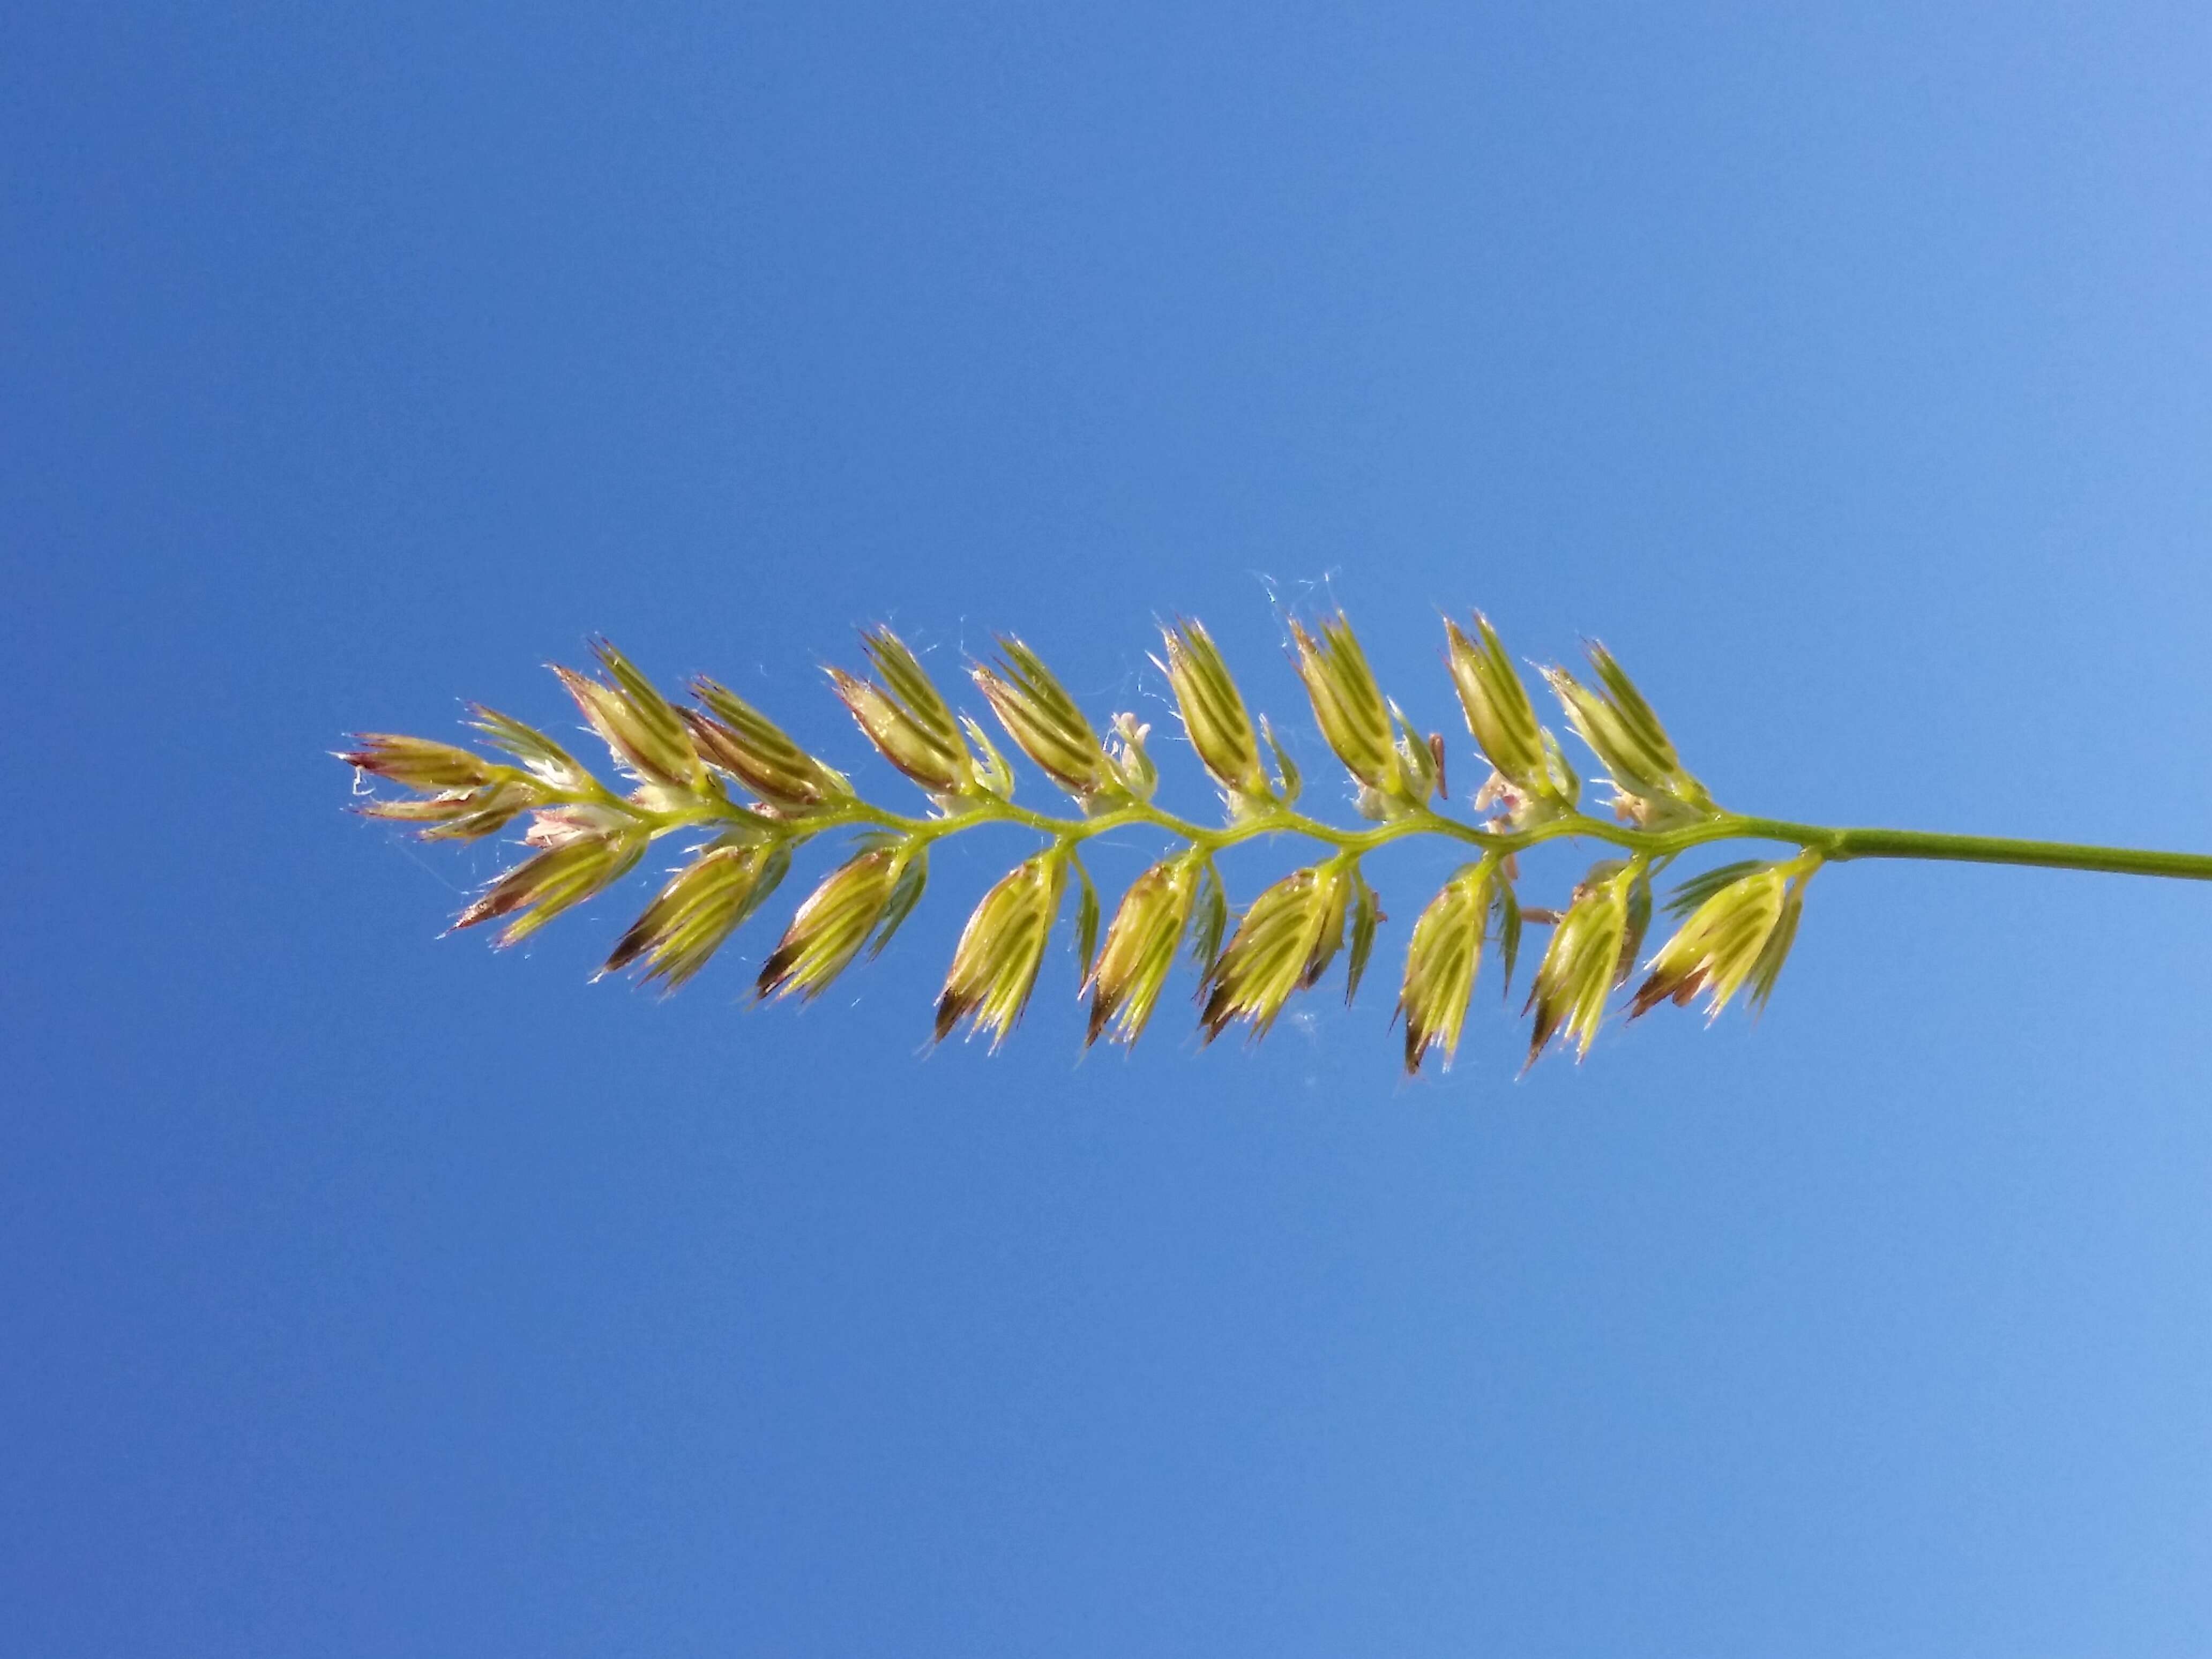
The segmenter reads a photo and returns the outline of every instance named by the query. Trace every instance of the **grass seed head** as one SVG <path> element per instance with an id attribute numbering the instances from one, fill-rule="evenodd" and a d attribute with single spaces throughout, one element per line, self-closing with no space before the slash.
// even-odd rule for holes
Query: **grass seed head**
<path id="1" fill-rule="evenodd" d="M 1358 810 L 1383 830 L 1342 830 L 1297 813 L 1300 769 L 1265 717 L 1253 718 L 1212 638 L 1195 620 L 1164 626 L 1161 659 L 1194 752 L 1227 799 L 1226 825 L 1212 830 L 1150 806 L 1159 781 L 1143 723 L 1128 712 L 1097 728 L 1035 653 L 1011 635 L 972 677 L 1012 742 L 1083 807 L 1073 818 L 1012 806 L 1015 774 L 984 726 L 948 706 L 913 651 L 885 627 L 862 631 L 867 676 L 827 670 L 836 693 L 877 749 L 931 794 L 940 816 L 920 821 L 875 806 L 752 705 L 711 678 L 694 681 L 697 707 L 675 709 L 611 643 L 595 642 L 598 674 L 555 670 L 630 783 L 617 793 L 542 732 L 478 705 L 471 720 L 490 754 L 391 732 L 360 733 L 339 757 L 410 797 L 362 799 L 357 810 L 435 838 L 485 837 L 527 814 L 526 855 L 489 883 L 455 925 L 502 921 L 507 945 L 623 877 L 654 838 L 680 830 L 708 832 L 614 947 L 604 969 L 672 989 L 694 977 L 783 878 L 795 849 L 830 829 L 860 831 L 859 846 L 807 896 L 759 969 L 757 995 L 815 997 L 864 951 L 879 952 L 923 897 L 933 842 L 972 823 L 1021 824 L 1048 843 L 987 892 L 964 928 L 936 1006 L 939 1039 L 963 1024 L 1002 1042 L 1028 1006 L 1071 868 L 1079 885 L 1075 938 L 1089 1008 L 1086 1040 L 1136 1041 L 1186 945 L 1196 971 L 1205 1040 L 1242 1021 L 1256 1039 L 1346 951 L 1347 1002 L 1356 994 L 1385 915 L 1358 860 L 1369 850 L 1407 834 L 1455 834 L 1487 850 L 1454 875 L 1414 922 L 1398 999 L 1409 1073 L 1440 1048 L 1449 1066 L 1459 1044 L 1482 955 L 1494 936 L 1510 987 L 1525 921 L 1553 928 L 1528 992 L 1532 1061 L 1555 1041 L 1587 1054 L 1615 988 L 1629 981 L 1653 913 L 1650 866 L 1688 848 L 1778 826 L 1719 813 L 1634 684 L 1603 646 L 1590 644 L 1588 677 L 1547 671 L 1574 730 L 1604 764 L 1632 833 L 1581 814 L 1578 780 L 1486 618 L 1446 623 L 1446 660 L 1469 729 L 1493 769 L 1475 805 L 1505 805 L 1504 821 L 1456 823 L 1424 810 L 1446 790 L 1446 747 L 1383 695 L 1341 612 L 1290 625 L 1291 656 L 1322 735 L 1357 784 Z M 1759 1007 L 1775 989 L 1820 856 L 1848 856 L 1848 833 L 1780 827 L 1807 850 L 1786 862 L 1730 865 L 1681 883 L 1668 902 L 1680 924 L 1649 961 L 1629 1012 L 1705 995 L 1715 1015 L 1739 997 Z M 1594 836 L 1633 854 L 1593 866 L 1565 910 L 1521 907 L 1513 890 L 1518 848 L 1568 836 Z M 1224 847 L 1280 831 L 1312 837 L 1333 850 L 1264 890 L 1237 918 L 1213 860 Z M 1094 834 L 1148 824 L 1183 843 L 1132 883 L 1108 922 L 1077 849 Z"/>

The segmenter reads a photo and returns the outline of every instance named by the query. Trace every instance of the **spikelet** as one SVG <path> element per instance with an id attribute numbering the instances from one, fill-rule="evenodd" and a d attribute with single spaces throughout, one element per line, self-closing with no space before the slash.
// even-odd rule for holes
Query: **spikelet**
<path id="1" fill-rule="evenodd" d="M 1608 996 L 1621 975 L 1624 951 L 1628 937 L 1631 890 L 1642 879 L 1642 866 L 1606 860 L 1594 866 L 1579 886 L 1539 966 L 1528 1004 L 1534 1015 L 1527 1064 L 1533 1064 L 1555 1035 L 1585 1056 L 1601 1028 Z"/>
<path id="2" fill-rule="evenodd" d="M 604 682 L 556 665 L 554 670 L 620 765 L 645 782 L 691 790 L 702 781 L 701 763 L 684 721 L 644 677 L 607 641 L 595 641 L 594 653 L 610 678 Z"/>
<path id="3" fill-rule="evenodd" d="M 1057 917 L 1066 873 L 1066 854 L 1054 847 L 1024 862 L 993 887 L 974 911 L 962 935 L 937 1005 L 934 1036 L 941 1042 L 963 1018 L 972 1018 L 971 1033 L 988 1032 L 994 1051 L 1019 1020 L 1030 1000 L 1052 926 Z"/>
<path id="4" fill-rule="evenodd" d="M 802 749 L 771 720 L 726 687 L 702 676 L 693 682 L 693 690 L 706 708 L 680 710 L 696 747 L 708 763 L 729 775 L 778 816 L 799 817 L 851 797 L 851 787 L 843 776 Z"/>
<path id="5" fill-rule="evenodd" d="M 1470 639 L 1455 623 L 1447 618 L 1447 660 L 1469 730 L 1493 771 L 1474 801 L 1479 810 L 1501 803 L 1513 824 L 1526 825 L 1574 807 L 1579 788 L 1554 736 L 1538 721 L 1526 688 L 1487 617 L 1474 612 L 1475 638 Z"/>
<path id="6" fill-rule="evenodd" d="M 1087 979 L 1091 999 L 1085 1042 L 1091 1045 L 1111 1027 L 1110 1040 L 1126 1046 L 1133 1044 L 1148 1022 L 1182 942 L 1205 866 L 1201 858 L 1186 854 L 1157 863 L 1135 880 L 1121 900 Z"/>
<path id="7" fill-rule="evenodd" d="M 338 752 L 337 758 L 372 775 L 418 791 L 465 793 L 494 783 L 504 769 L 496 769 L 472 752 L 439 742 L 395 734 L 365 732 L 354 735 L 355 750 Z"/>
<path id="8" fill-rule="evenodd" d="M 529 841 L 542 850 L 495 878 L 481 897 L 466 908 L 453 924 L 456 932 L 504 917 L 514 917 L 496 940 L 502 948 L 517 944 L 563 911 L 600 891 L 628 872 L 641 854 L 649 837 L 620 819 L 603 819 L 571 810 L 540 813 Z"/>
<path id="9" fill-rule="evenodd" d="M 385 733 L 357 733 L 353 749 L 337 752 L 337 757 L 368 775 L 419 792 L 424 798 L 412 800 L 372 798 L 355 809 L 363 815 L 415 825 L 420 839 L 477 839 L 493 834 L 544 798 L 536 781 L 515 769 L 491 764 L 470 751 L 433 741 Z"/>
<path id="10" fill-rule="evenodd" d="M 1347 619 L 1341 614 L 1320 621 L 1318 636 L 1294 619 L 1291 624 L 1294 662 L 1324 738 L 1361 787 L 1361 810 L 1365 815 L 1380 816 L 1379 804 L 1401 796 L 1404 787 L 1391 709 L 1379 689 Z"/>
<path id="11" fill-rule="evenodd" d="M 1256 1037 L 1269 1030 L 1294 992 L 1316 983 L 1343 943 L 1346 908 L 1356 880 L 1350 860 L 1340 858 L 1297 872 L 1266 890 L 1255 900 L 1206 978 L 1200 1023 L 1209 1043 L 1233 1020 L 1246 1019 Z"/>
<path id="12" fill-rule="evenodd" d="M 935 796 L 952 796 L 969 791 L 975 784 L 974 768 L 957 720 L 910 649 L 887 628 L 879 627 L 862 633 L 862 644 L 878 679 L 863 680 L 834 667 L 825 670 L 836 691 L 865 734 L 895 767 Z"/>
<path id="13" fill-rule="evenodd" d="M 787 871 L 791 857 L 787 846 L 734 836 L 718 838 L 667 882 L 611 953 L 600 971 L 611 974 L 637 965 L 646 983 L 659 981 L 668 992 L 678 988 L 701 969 L 736 928 L 773 892 Z"/>
<path id="14" fill-rule="evenodd" d="M 1194 619 L 1184 618 L 1162 630 L 1165 657 L 1152 659 L 1167 677 L 1176 697 L 1187 736 L 1203 765 L 1224 791 L 1233 808 L 1272 798 L 1255 730 L 1242 696 L 1219 652 L 1204 627 Z"/>
<path id="15" fill-rule="evenodd" d="M 1018 639 L 1010 635 L 1001 637 L 1002 660 L 996 665 L 977 664 L 970 671 L 971 678 L 1017 746 L 1062 789 L 1085 801 L 1117 784 L 1118 777 L 1085 717 L 1043 662 Z"/>
<path id="16" fill-rule="evenodd" d="M 1585 647 L 1599 684 L 1586 687 L 1562 666 L 1547 671 L 1547 678 L 1576 732 L 1599 758 L 1615 787 L 1615 811 L 1626 819 L 1647 828 L 1674 823 L 1711 813 L 1712 799 L 1702 784 L 1682 767 L 1673 744 L 1652 709 L 1611 654 L 1593 641 Z"/>
<path id="17" fill-rule="evenodd" d="M 1408 1075 L 1417 1073 L 1431 1046 L 1441 1047 L 1448 1068 L 1458 1046 L 1486 939 L 1490 915 L 1497 907 L 1498 864 L 1487 858 L 1462 866 L 1417 918 L 1408 948 L 1398 1009 L 1405 1021 L 1405 1066 Z"/>
<path id="18" fill-rule="evenodd" d="M 520 762 L 526 773 L 550 791 L 569 794 L 599 793 L 596 781 L 586 768 L 545 734 L 482 704 L 471 705 L 471 724 L 494 746 Z"/>
<path id="19" fill-rule="evenodd" d="M 886 917 L 902 872 L 902 848 L 879 845 L 865 850 L 833 872 L 805 901 L 757 974 L 756 999 L 797 994 L 808 1000 L 817 995 L 849 964 Z"/>
<path id="20" fill-rule="evenodd" d="M 1801 860 L 1756 866 L 1723 883 L 1712 884 L 1680 927 L 1646 965 L 1648 975 L 1632 1000 L 1629 1013 L 1633 1019 L 1668 1000 L 1682 1007 L 1702 992 L 1707 996 L 1708 1019 L 1716 1018 L 1748 985 L 1755 1004 L 1763 1004 L 1771 993 L 1792 941 L 1805 878 L 1810 873 Z"/>

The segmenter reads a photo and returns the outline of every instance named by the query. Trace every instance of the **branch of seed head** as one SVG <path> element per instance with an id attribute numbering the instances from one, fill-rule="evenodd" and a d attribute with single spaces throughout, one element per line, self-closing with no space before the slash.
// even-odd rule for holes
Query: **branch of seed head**
<path id="1" fill-rule="evenodd" d="M 611 790 L 544 733 L 480 706 L 472 724 L 503 762 L 427 739 L 365 733 L 343 759 L 418 793 L 361 810 L 417 826 L 424 838 L 482 838 L 528 811 L 530 857 L 497 877 L 454 925 L 506 920 L 499 943 L 513 944 L 627 873 L 654 838 L 684 829 L 706 832 L 605 962 L 672 990 L 693 975 L 785 878 L 794 847 L 828 830 L 860 830 L 854 852 L 805 900 L 759 970 L 756 995 L 814 997 L 865 951 L 878 954 L 921 900 L 934 840 L 983 823 L 1014 823 L 1047 836 L 1045 846 L 991 888 L 968 920 L 937 1006 L 939 1040 L 965 1022 L 997 1047 L 1026 1009 L 1072 876 L 1081 993 L 1091 1001 L 1087 1037 L 1133 1044 L 1146 1026 L 1180 951 L 1196 969 L 1206 1041 L 1240 1021 L 1259 1037 L 1348 944 L 1346 1000 L 1357 993 L 1383 911 L 1359 860 L 1375 848 L 1412 835 L 1447 835 L 1477 850 L 1423 910 L 1412 930 L 1398 1001 L 1409 1073 L 1432 1050 L 1455 1055 L 1482 957 L 1494 949 L 1509 987 L 1525 924 L 1554 927 L 1528 995 L 1532 1061 L 1554 1039 L 1585 1054 L 1635 964 L 1652 908 L 1651 878 L 1680 849 L 1731 834 L 1729 821 L 1681 762 L 1649 704 L 1602 646 L 1589 646 L 1594 686 L 1556 666 L 1544 671 L 1572 729 L 1605 768 L 1617 823 L 1582 814 L 1577 780 L 1487 619 L 1446 623 L 1446 661 L 1470 732 L 1490 767 L 1472 823 L 1442 814 L 1447 749 L 1383 695 L 1342 615 L 1291 628 L 1291 656 L 1322 736 L 1351 778 L 1366 829 L 1345 830 L 1297 811 L 1301 775 L 1265 717 L 1254 720 L 1216 646 L 1195 620 L 1164 625 L 1159 658 L 1192 749 L 1222 793 L 1224 821 L 1201 825 L 1158 808 L 1146 726 L 1125 713 L 1103 738 L 1037 655 L 1012 636 L 970 677 L 1009 739 L 1079 810 L 1068 818 L 1015 805 L 1015 772 L 979 722 L 953 712 L 915 653 L 886 628 L 861 634 L 867 675 L 827 670 L 834 690 L 876 750 L 927 795 L 926 817 L 883 810 L 725 685 L 695 680 L 696 707 L 675 707 L 605 641 L 593 647 L 605 678 L 555 670 L 625 777 L 627 793 Z M 1705 993 L 1716 1015 L 1748 984 L 1754 1006 L 1771 995 L 1817 854 L 1780 863 L 1735 865 L 1686 883 L 1670 902 L 1685 924 L 1650 961 L 1629 1014 Z M 1631 854 L 1594 865 L 1563 912 L 1518 902 L 1514 854 L 1566 836 L 1612 841 Z M 1328 855 L 1279 880 L 1233 917 L 1213 855 L 1245 840 L 1285 833 L 1321 842 Z M 1148 825 L 1182 843 L 1131 884 L 1107 925 L 1079 848 L 1090 837 L 1124 825 Z"/>

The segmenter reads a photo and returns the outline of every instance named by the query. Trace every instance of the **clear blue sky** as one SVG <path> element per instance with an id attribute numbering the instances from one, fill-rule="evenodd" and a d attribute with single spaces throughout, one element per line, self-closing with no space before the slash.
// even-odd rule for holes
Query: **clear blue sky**
<path id="1" fill-rule="evenodd" d="M 1335 597 L 1417 716 L 1448 725 L 1437 608 L 1482 605 L 1531 656 L 1601 635 L 1626 658 L 1724 802 L 1802 818 L 2212 847 L 2212 15 L 2202 7 L 31 7 L 0 25 L 0 612 L 9 620 L 0 1207 L 0 1647 L 21 1655 L 2137 1655 L 2203 1652 L 2212 1604 L 2212 892 L 2111 878 L 1855 865 L 1822 878 L 1779 997 L 1763 1024 L 1656 1018 L 1516 1083 L 1516 1035 L 1489 997 L 1449 1077 L 1398 1081 L 1382 982 L 1352 1012 L 1324 994 L 1257 1051 L 1186 1041 L 1180 991 L 1140 1051 L 1083 1060 L 1064 955 L 1009 1051 L 922 1050 L 928 1001 L 968 903 L 1022 848 L 1006 835 L 941 860 L 930 902 L 885 958 L 805 1012 L 741 1007 L 757 934 L 672 1002 L 588 980 L 636 888 L 505 957 L 437 932 L 499 853 L 427 850 L 345 815 L 344 730 L 453 731 L 465 696 L 568 726 L 545 662 L 602 629 L 665 679 L 712 669 L 845 763 L 863 757 L 818 679 L 863 620 L 893 619 L 951 669 L 994 627 L 1021 629 L 1097 711 L 1159 708 L 1152 620 L 1204 617 L 1341 805 L 1280 654 L 1280 607 Z M 1441 860 L 1376 860 L 1392 957 Z M 1164 744 L 1172 799 L 1204 800 L 1188 753 Z M 1288 864 L 1282 850 L 1238 856 L 1240 897 Z"/>

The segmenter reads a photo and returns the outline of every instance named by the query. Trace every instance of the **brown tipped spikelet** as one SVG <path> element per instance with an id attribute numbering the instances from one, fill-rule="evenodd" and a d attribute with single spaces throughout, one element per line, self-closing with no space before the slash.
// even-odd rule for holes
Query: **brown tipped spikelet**
<path id="1" fill-rule="evenodd" d="M 1003 754 L 971 709 L 955 709 L 901 638 L 882 626 L 861 633 L 866 674 L 829 669 L 831 688 L 873 746 L 931 798 L 921 813 L 878 804 L 720 681 L 697 678 L 680 709 L 611 643 L 593 644 L 594 671 L 554 671 L 612 757 L 617 780 L 605 781 L 543 730 L 472 705 L 469 746 L 383 732 L 358 733 L 337 757 L 355 771 L 356 810 L 428 840 L 480 840 L 524 824 L 520 853 L 456 918 L 457 929 L 498 921 L 497 942 L 509 946 L 621 881 L 666 836 L 684 850 L 601 969 L 671 991 L 703 973 L 799 860 L 835 850 L 757 970 L 755 1000 L 815 997 L 865 953 L 879 953 L 922 902 L 937 842 L 980 827 L 1031 837 L 1017 866 L 982 894 L 952 952 L 933 1020 L 939 1040 L 963 1025 L 997 1048 L 1030 1005 L 1070 881 L 1085 1042 L 1136 1042 L 1179 971 L 1194 979 L 1200 1032 L 1208 1043 L 1238 1022 L 1261 1037 L 1343 952 L 1349 1002 L 1388 921 L 1364 861 L 1419 836 L 1453 841 L 1464 860 L 1412 922 L 1396 1001 L 1407 1072 L 1457 1055 L 1484 953 L 1494 948 L 1510 988 L 1524 927 L 1550 927 L 1527 1000 L 1530 1062 L 1554 1045 L 1586 1056 L 1616 1005 L 1634 1019 L 1664 1004 L 1765 1005 L 1796 939 L 1809 879 L 1825 864 L 1882 856 L 2027 864 L 2212 879 L 2212 857 L 1796 824 L 1726 812 L 1688 769 L 1649 702 L 1608 651 L 1591 643 L 1587 675 L 1546 671 L 1567 724 L 1611 780 L 1613 817 L 1583 810 L 1577 775 L 1490 622 L 1443 623 L 1443 662 L 1488 777 L 1470 817 L 1451 815 L 1444 781 L 1463 763 L 1386 697 L 1342 614 L 1290 623 L 1291 661 L 1320 735 L 1355 782 L 1360 824 L 1335 823 L 1302 810 L 1295 745 L 1245 698 L 1209 633 L 1192 619 L 1164 626 L 1158 669 L 1222 809 L 1200 822 L 1160 805 L 1147 724 L 1127 710 L 1094 720 L 1024 641 L 1006 634 L 995 659 L 972 666 L 972 688 L 1012 742 Z M 1607 848 L 1561 907 L 1520 902 L 1522 862 L 1572 840 Z M 1746 841 L 1769 850 L 1674 883 L 1672 933 L 1641 964 L 1656 877 L 1697 848 Z M 1287 836 L 1318 845 L 1320 853 L 1236 908 L 1241 848 Z M 1106 915 L 1084 856 L 1144 839 L 1164 846 Z M 1016 750 L 1076 801 L 1060 815 L 1014 804 Z"/>
<path id="2" fill-rule="evenodd" d="M 1532 1064 L 1555 1035 L 1585 1056 L 1601 1028 L 1608 997 L 1624 972 L 1622 960 L 1629 933 L 1631 890 L 1644 876 L 1640 866 L 1601 860 L 1577 888 L 1570 908 L 1558 923 L 1553 939 L 1539 966 L 1528 1006 L 1534 1012 L 1528 1063 Z"/>
<path id="3" fill-rule="evenodd" d="M 1358 878 L 1352 860 L 1340 856 L 1281 879 L 1256 897 L 1206 977 L 1200 1024 L 1210 1042 L 1234 1019 L 1249 1020 L 1256 1036 L 1269 1030 L 1293 993 L 1317 983 L 1344 941 L 1346 912 Z"/>
<path id="4" fill-rule="evenodd" d="M 456 931 L 508 916 L 514 918 L 499 936 L 498 944 L 507 947 L 520 942 L 560 913 L 589 897 L 627 873 L 643 852 L 648 836 L 617 818 L 590 814 L 586 808 L 540 813 L 528 842 L 543 849 L 501 874 L 455 920 Z"/>
<path id="5" fill-rule="evenodd" d="M 1756 1004 L 1763 1004 L 1771 993 L 1793 939 L 1803 887 L 1814 865 L 1804 859 L 1759 866 L 1711 890 L 1691 911 L 1682 926 L 1647 963 L 1648 975 L 1631 1000 L 1629 1018 L 1638 1018 L 1665 1000 L 1684 1006 L 1702 992 L 1707 996 L 1708 1018 L 1717 1018 L 1747 985 Z"/>
<path id="6" fill-rule="evenodd" d="M 1451 878 L 1416 921 L 1408 948 L 1398 1009 L 1405 1022 L 1405 1063 L 1407 1074 L 1417 1073 L 1431 1046 L 1441 1046 L 1447 1067 L 1456 1052 L 1479 969 L 1500 878 L 1497 860 L 1487 858 L 1467 864 Z"/>
<path id="7" fill-rule="evenodd" d="M 1049 934 L 1058 914 L 1068 859 L 1065 850 L 1056 847 L 1032 857 L 995 884 L 975 909 L 962 935 L 936 1009 L 935 1038 L 941 1042 L 963 1018 L 972 1018 L 971 1032 L 988 1032 L 994 1049 L 1018 1023 L 1030 998 Z"/>
<path id="8" fill-rule="evenodd" d="M 367 775 L 418 792 L 415 799 L 372 798 L 356 809 L 366 816 L 419 826 L 416 833 L 422 839 L 475 839 L 493 834 L 541 800 L 543 793 L 533 779 L 513 768 L 492 764 L 467 750 L 430 741 L 383 733 L 359 733 L 354 738 L 355 749 L 338 752 L 337 757 Z"/>
<path id="9" fill-rule="evenodd" d="M 898 848 L 877 846 L 861 853 L 835 870 L 801 904 L 784 934 L 761 968 L 756 983 L 757 998 L 797 994 L 807 1000 L 816 996 L 848 966 L 884 920 L 901 878 L 902 860 Z"/>
<path id="10" fill-rule="evenodd" d="M 1155 864 L 1131 884 L 1117 908 L 1089 975 L 1091 1002 L 1085 1042 L 1093 1044 L 1111 1025 L 1111 1041 L 1133 1045 L 1148 1022 L 1183 938 L 1204 869 L 1203 860 L 1191 854 Z"/>
<path id="11" fill-rule="evenodd" d="M 611 953 L 602 972 L 617 972 L 637 964 L 643 980 L 674 991 L 697 972 L 743 921 L 775 890 L 788 868 L 791 855 L 786 846 L 730 836 L 710 844 L 664 886 Z"/>

